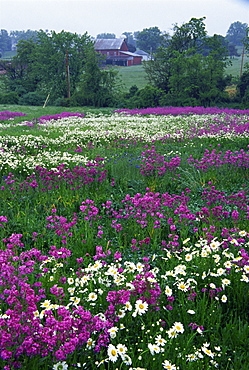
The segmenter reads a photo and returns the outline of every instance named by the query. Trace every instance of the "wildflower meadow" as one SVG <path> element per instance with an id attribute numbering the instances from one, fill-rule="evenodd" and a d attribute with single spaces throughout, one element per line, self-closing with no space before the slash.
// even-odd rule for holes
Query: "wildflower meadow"
<path id="1" fill-rule="evenodd" d="M 197 107 L 177 108 L 167 107 L 142 110 L 121 110 L 110 113 L 63 113 L 45 116 L 32 120 L 25 120 L 25 113 L 0 111 L 0 303 L 0 368 L 6 370 L 20 369 L 49 370 L 81 369 L 174 370 L 248 370 L 249 359 L 249 111 Z"/>

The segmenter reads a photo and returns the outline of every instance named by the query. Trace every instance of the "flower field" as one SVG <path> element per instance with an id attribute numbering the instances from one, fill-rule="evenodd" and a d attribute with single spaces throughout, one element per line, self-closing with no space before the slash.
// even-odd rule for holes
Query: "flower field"
<path id="1" fill-rule="evenodd" d="M 51 370 L 93 369 L 151 370 L 158 369 L 201 370 L 215 369 L 228 370 L 247 370 L 249 360 L 249 111 L 210 108 L 169 108 L 130 111 L 116 111 L 111 114 L 73 113 L 66 112 L 25 121 L 20 113 L 0 111 L 0 300 L 0 368 L 6 370 L 19 369 Z"/>

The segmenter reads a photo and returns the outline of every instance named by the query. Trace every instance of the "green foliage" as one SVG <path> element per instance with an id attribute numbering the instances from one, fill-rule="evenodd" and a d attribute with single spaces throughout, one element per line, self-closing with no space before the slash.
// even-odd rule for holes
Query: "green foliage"
<path id="1" fill-rule="evenodd" d="M 203 40 L 207 37 L 207 32 L 205 29 L 205 25 L 204 23 L 205 17 L 197 19 L 198 18 L 191 18 L 190 22 L 185 23 L 181 26 L 175 25 L 173 29 L 174 33 L 170 41 L 169 46 L 170 51 L 175 51 L 183 52 L 193 48 L 197 51 L 201 51 L 203 47 Z"/>
<path id="2" fill-rule="evenodd" d="M 117 76 L 118 72 L 114 69 L 106 70 L 101 70 L 99 66 L 99 57 L 94 50 L 89 50 L 87 54 L 86 62 L 84 72 L 81 77 L 81 81 L 78 85 L 76 90 L 71 100 L 71 104 L 76 106 L 79 105 L 84 105 L 98 107 L 115 106 L 115 94 L 117 87 Z"/>
<path id="3" fill-rule="evenodd" d="M 154 53 L 158 48 L 160 45 L 162 41 L 162 34 L 159 28 L 155 26 L 155 27 L 146 28 L 137 34 L 137 47 L 145 51 Z"/>
<path id="4" fill-rule="evenodd" d="M 239 82 L 237 86 L 239 94 L 240 97 L 243 103 L 247 103 L 248 106 L 249 98 L 249 67 L 248 70 L 244 72 L 240 78 Z"/>
<path id="5" fill-rule="evenodd" d="M 164 46 L 161 46 L 155 56 L 154 60 L 145 62 L 145 70 L 151 83 L 156 87 L 162 89 L 166 95 L 164 99 L 161 103 L 168 105 L 199 105 L 208 106 L 223 102 L 228 98 L 224 92 L 226 85 L 224 73 L 226 66 L 226 58 L 227 50 L 222 39 L 216 35 L 212 37 L 207 37 L 205 26 L 203 22 L 205 18 L 196 19 L 192 18 L 188 23 L 184 24 L 180 27 L 176 25 L 174 28 L 174 34 L 170 40 L 165 40 Z"/>
<path id="6" fill-rule="evenodd" d="M 0 34 L 0 52 L 9 51 L 11 50 L 11 39 L 8 34 L 7 30 L 3 29 L 1 29 Z"/>
<path id="7" fill-rule="evenodd" d="M 115 39 L 116 37 L 117 36 L 113 33 L 101 33 L 97 35 L 96 38 L 99 39 Z"/>
<path id="8" fill-rule="evenodd" d="M 39 106 L 43 105 L 45 100 L 45 96 L 38 92 L 28 92 L 20 97 L 18 103 L 21 105 L 26 105 Z"/>
<path id="9" fill-rule="evenodd" d="M 18 102 L 18 98 L 19 100 L 18 94 L 15 92 L 10 92 L 6 93 L 0 94 L 0 104 L 17 104 Z"/>
<path id="10" fill-rule="evenodd" d="M 247 23 L 243 23 L 239 21 L 236 21 L 231 24 L 228 30 L 226 35 L 226 39 L 231 43 L 237 46 L 239 46 L 243 45 L 243 41 L 246 36 L 248 25 Z"/>
<path id="11" fill-rule="evenodd" d="M 20 95 L 27 93 L 38 91 L 42 95 L 51 94 L 51 101 L 61 97 L 68 97 L 75 89 L 83 70 L 86 59 L 86 53 L 89 48 L 93 48 L 93 44 L 89 36 L 85 34 L 81 36 L 63 31 L 59 33 L 54 32 L 48 33 L 41 30 L 37 34 L 35 39 L 22 40 L 18 43 L 17 50 L 17 54 L 9 65 L 6 66 L 9 83 L 9 89 L 18 91 Z"/>

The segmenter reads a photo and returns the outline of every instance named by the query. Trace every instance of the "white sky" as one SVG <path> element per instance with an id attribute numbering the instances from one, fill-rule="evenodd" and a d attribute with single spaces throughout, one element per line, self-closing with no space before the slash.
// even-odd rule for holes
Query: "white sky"
<path id="1" fill-rule="evenodd" d="M 13 30 L 25 30 L 29 29 L 34 30 L 46 29 L 58 32 L 63 30 L 75 33 L 82 34 L 86 32 L 91 36 L 96 37 L 97 34 L 106 32 L 113 33 L 118 37 L 124 32 L 130 32 L 141 31 L 145 28 L 156 26 L 162 31 L 170 32 L 175 22 L 179 25 L 189 21 L 192 17 L 199 18 L 205 16 L 206 18 L 205 23 L 207 32 L 211 36 L 215 33 L 225 36 L 230 24 L 236 21 L 249 24 L 249 0 L 0 0 L 0 29 Z"/>

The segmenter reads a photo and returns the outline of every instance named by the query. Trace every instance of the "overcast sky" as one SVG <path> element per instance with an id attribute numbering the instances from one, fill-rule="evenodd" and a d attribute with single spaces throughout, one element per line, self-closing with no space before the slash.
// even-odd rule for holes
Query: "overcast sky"
<path id="1" fill-rule="evenodd" d="M 34 30 L 52 30 L 59 32 L 63 30 L 75 33 L 82 34 L 86 32 L 91 36 L 95 37 L 100 33 L 114 33 L 118 38 L 124 32 L 130 32 L 141 31 L 145 28 L 156 26 L 162 31 L 170 32 L 174 23 L 179 25 L 189 21 L 192 17 L 199 18 L 205 16 L 206 29 L 209 35 L 218 34 L 225 36 L 230 24 L 236 21 L 249 24 L 249 0 L 0 0 L 0 29 L 13 30 L 25 30 L 29 29 Z"/>

